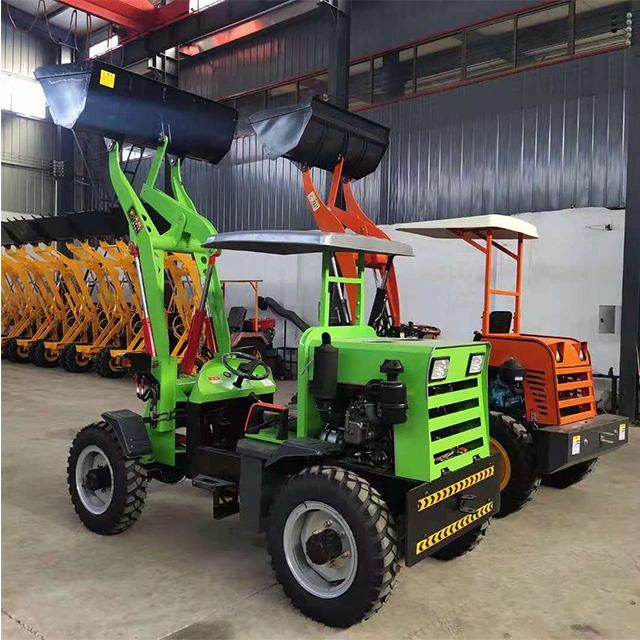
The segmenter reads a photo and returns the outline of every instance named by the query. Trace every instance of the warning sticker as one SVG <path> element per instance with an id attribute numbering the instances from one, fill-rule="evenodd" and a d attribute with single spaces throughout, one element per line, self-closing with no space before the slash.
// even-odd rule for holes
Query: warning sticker
<path id="1" fill-rule="evenodd" d="M 222 381 L 221 377 L 217 376 L 209 376 L 208 379 L 210 383 L 214 384 L 221 383 Z"/>
<path id="2" fill-rule="evenodd" d="M 626 423 L 622 423 L 619 427 L 619 433 L 618 435 L 619 441 L 624 441 L 626 437 Z"/>
<path id="3" fill-rule="evenodd" d="M 113 90 L 115 83 L 115 78 L 116 78 L 115 74 L 104 69 L 101 69 L 100 74 L 99 80 L 99 84 L 107 87 Z"/>
<path id="4" fill-rule="evenodd" d="M 581 437 L 580 435 L 574 435 L 572 439 L 572 452 L 571 450 L 572 455 L 576 455 L 580 453 L 580 449 Z"/>
<path id="5" fill-rule="evenodd" d="M 262 379 L 262 384 L 267 387 L 271 387 L 275 386 L 275 383 L 271 380 L 267 378 L 263 380 Z"/>
<path id="6" fill-rule="evenodd" d="M 320 207 L 320 203 L 317 195 L 315 191 L 311 191 L 307 196 L 307 198 L 310 204 L 313 211 L 317 211 Z"/>
<path id="7" fill-rule="evenodd" d="M 126 213 L 132 227 L 136 235 L 142 230 L 142 223 L 134 206 L 132 206 Z"/>

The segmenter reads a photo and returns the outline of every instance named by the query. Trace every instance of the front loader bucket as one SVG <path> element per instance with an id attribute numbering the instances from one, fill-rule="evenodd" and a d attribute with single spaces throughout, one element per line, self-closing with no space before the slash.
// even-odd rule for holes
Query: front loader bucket
<path id="1" fill-rule="evenodd" d="M 35 71 L 35 77 L 41 84 L 55 124 L 68 128 L 76 128 L 95 132 L 107 137 L 141 146 L 155 148 L 163 134 L 170 138 L 168 152 L 177 156 L 196 158 L 216 164 L 227 154 L 233 138 L 238 113 L 230 107 L 186 92 L 154 80 L 99 61 L 86 62 L 40 67 Z"/>
<path id="2" fill-rule="evenodd" d="M 315 167 L 332 171 L 340 159 L 344 158 L 343 177 L 351 179 L 360 179 L 376 170 L 389 144 L 389 128 L 312 96 L 297 105 L 264 110 L 250 116 L 249 121 L 271 160 L 284 157 L 308 167 Z"/>

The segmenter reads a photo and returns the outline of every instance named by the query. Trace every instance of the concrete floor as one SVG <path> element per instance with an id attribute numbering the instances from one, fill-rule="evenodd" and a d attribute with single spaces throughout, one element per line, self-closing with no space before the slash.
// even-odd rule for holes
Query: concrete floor
<path id="1" fill-rule="evenodd" d="M 81 375 L 2 362 L 2 636 L 4 640 L 141 639 L 197 640 L 326 638 L 357 639 L 522 639 L 540 638 L 615 639 L 640 637 L 640 429 L 632 429 L 630 445 L 603 459 L 596 472 L 581 485 L 562 491 L 543 488 L 529 508 L 502 521 L 494 521 L 485 540 L 473 554 L 448 564 L 430 560 L 402 572 L 393 598 L 372 620 L 345 631 L 335 631 L 304 618 L 289 605 L 271 571 L 264 538 L 240 532 L 236 517 L 216 522 L 211 519 L 211 497 L 185 483 L 172 487 L 152 482 L 142 519 L 126 534 L 105 539 L 84 530 L 70 506 L 65 473 L 68 449 L 75 432 L 106 409 L 139 408 L 130 380 L 107 381 L 91 374 Z"/>

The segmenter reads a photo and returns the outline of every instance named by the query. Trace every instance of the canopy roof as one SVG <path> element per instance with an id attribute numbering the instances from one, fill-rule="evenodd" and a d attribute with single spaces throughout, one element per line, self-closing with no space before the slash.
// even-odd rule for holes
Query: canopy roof
<path id="1" fill-rule="evenodd" d="M 288 231 L 240 231 L 217 234 L 208 239 L 204 246 L 209 248 L 228 249 L 233 250 L 286 255 L 314 253 L 320 253 L 327 250 L 339 252 L 360 252 L 387 255 L 414 256 L 412 246 L 400 242 L 345 233 L 332 233 L 317 231 Z"/>
<path id="2" fill-rule="evenodd" d="M 539 237 L 536 227 L 532 224 L 511 216 L 492 214 L 488 215 L 414 223 L 398 226 L 397 230 L 428 237 L 449 239 L 458 238 L 460 233 L 473 238 L 478 236 L 473 232 L 485 232 L 492 230 L 493 240 L 510 240 L 517 239 L 520 234 L 526 239 L 538 239 Z"/>

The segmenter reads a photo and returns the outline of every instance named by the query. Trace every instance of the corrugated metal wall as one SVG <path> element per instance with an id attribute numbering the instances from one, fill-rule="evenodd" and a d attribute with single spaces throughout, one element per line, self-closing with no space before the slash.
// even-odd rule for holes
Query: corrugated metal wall
<path id="1" fill-rule="evenodd" d="M 331 20 L 327 11 L 319 11 L 303 22 L 295 22 L 278 29 L 221 49 L 194 64 L 182 67 L 180 73 L 180 87 L 212 99 L 217 99 L 300 75 L 327 66 L 329 53 Z"/>
<path id="2" fill-rule="evenodd" d="M 356 190 L 365 211 L 381 224 L 498 212 L 506 214 L 588 206 L 624 206 L 626 160 L 624 98 L 625 51 L 618 51 L 524 72 L 361 112 L 366 116 L 392 127 L 391 146 L 378 171 L 356 184 Z M 236 139 L 231 152 L 217 168 L 191 161 L 185 165 L 185 183 L 199 208 L 222 230 L 257 228 L 308 228 L 313 226 L 303 195 L 298 169 L 286 160 L 268 162 L 253 136 Z"/>
<path id="3" fill-rule="evenodd" d="M 53 180 L 50 174 L 49 162 L 54 159 L 56 130 L 54 125 L 48 122 L 20 117 L 4 112 L 2 116 L 2 209 L 6 212 L 37 214 L 52 214 L 54 207 L 54 189 Z M 55 47 L 52 43 L 31 34 L 23 34 L 3 21 L 2 26 L 2 70 L 26 77 L 31 77 L 35 68 L 43 64 L 55 63 Z"/>

